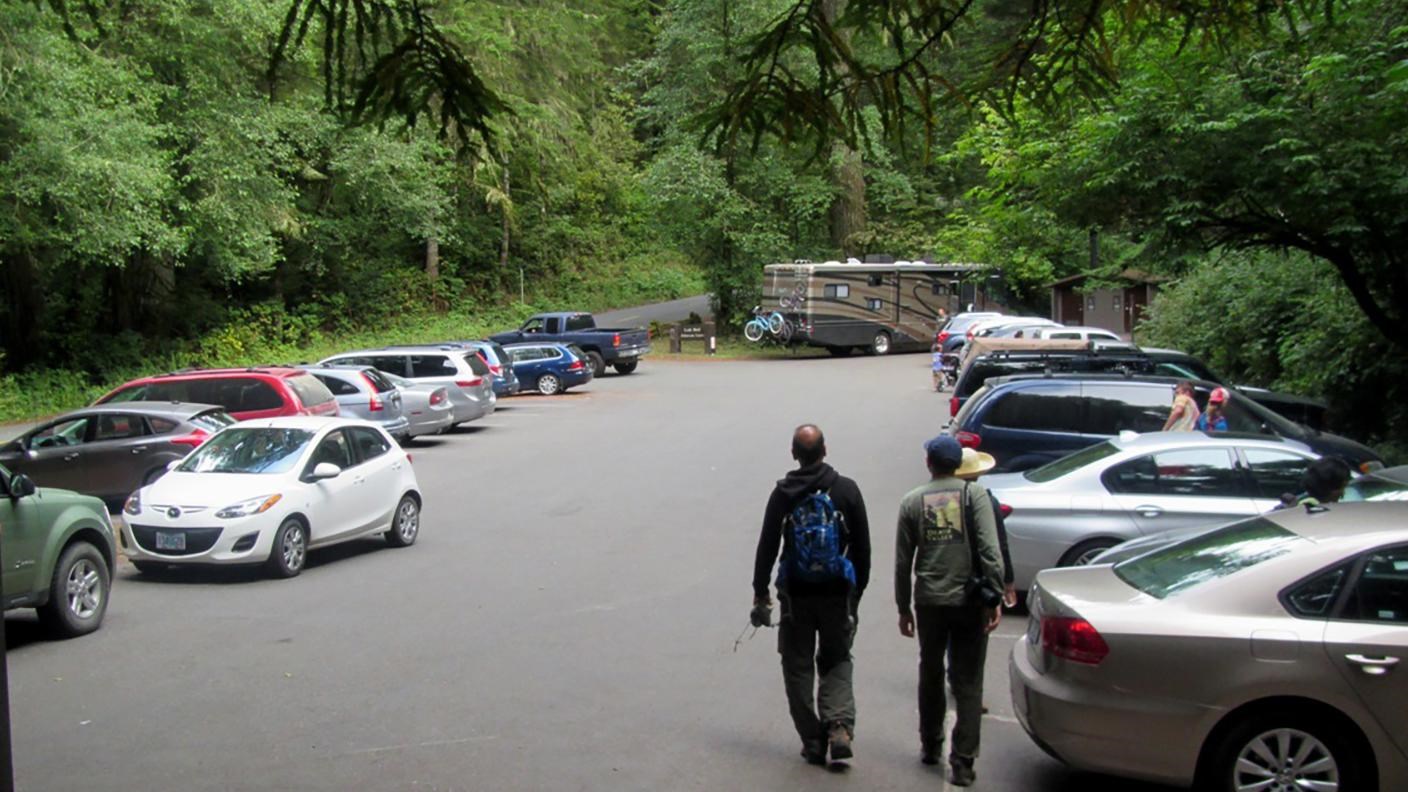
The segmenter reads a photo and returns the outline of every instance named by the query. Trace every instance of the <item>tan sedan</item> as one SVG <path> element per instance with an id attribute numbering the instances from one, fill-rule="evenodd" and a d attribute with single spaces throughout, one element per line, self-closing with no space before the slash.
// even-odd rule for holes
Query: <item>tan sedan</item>
<path id="1" fill-rule="evenodd" d="M 1031 594 L 1028 634 L 1016 644 L 1009 664 L 1015 712 L 1036 743 L 1059 760 L 1082 769 L 1221 792 L 1400 792 L 1408 789 L 1408 503 L 1344 503 L 1323 508 L 1280 511 L 1220 528 L 1115 564 L 1042 571 Z"/>

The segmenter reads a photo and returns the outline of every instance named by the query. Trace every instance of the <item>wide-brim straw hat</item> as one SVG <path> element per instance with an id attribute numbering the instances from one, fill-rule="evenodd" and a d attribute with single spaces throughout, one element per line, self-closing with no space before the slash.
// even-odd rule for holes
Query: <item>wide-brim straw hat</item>
<path id="1" fill-rule="evenodd" d="M 965 447 L 962 452 L 962 460 L 960 465 L 954 472 L 954 476 L 963 478 L 979 476 L 992 470 L 995 466 L 995 458 L 990 454 Z"/>

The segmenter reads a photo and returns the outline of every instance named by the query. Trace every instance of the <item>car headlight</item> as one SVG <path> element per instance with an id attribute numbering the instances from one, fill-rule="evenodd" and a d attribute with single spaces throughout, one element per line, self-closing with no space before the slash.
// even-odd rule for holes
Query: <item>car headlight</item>
<path id="1" fill-rule="evenodd" d="M 220 509 L 215 515 L 217 518 L 228 519 L 244 517 L 262 513 L 271 508 L 281 500 L 281 494 L 273 494 L 247 499 Z"/>
<path id="2" fill-rule="evenodd" d="M 140 514 L 141 510 L 140 490 L 132 493 L 126 501 L 123 508 L 124 513 L 134 516 Z"/>

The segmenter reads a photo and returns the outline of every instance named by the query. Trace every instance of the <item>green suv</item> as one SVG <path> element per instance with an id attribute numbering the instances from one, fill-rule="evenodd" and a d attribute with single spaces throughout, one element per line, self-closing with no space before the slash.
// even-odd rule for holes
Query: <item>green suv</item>
<path id="1" fill-rule="evenodd" d="M 26 475 L 13 474 L 0 465 L 0 561 L 3 565 L 3 608 L 34 607 L 47 628 L 60 637 L 72 637 L 92 632 L 99 627 L 107 606 L 115 560 L 114 534 L 107 510 L 99 499 L 60 489 L 37 488 Z"/>

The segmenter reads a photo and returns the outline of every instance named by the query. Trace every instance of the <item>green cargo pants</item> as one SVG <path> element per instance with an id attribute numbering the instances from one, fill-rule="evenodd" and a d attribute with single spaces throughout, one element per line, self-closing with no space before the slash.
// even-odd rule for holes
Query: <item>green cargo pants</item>
<path id="1" fill-rule="evenodd" d="M 802 741 L 826 741 L 828 726 L 839 722 L 853 732 L 855 721 L 855 704 L 852 683 L 853 662 L 850 654 L 855 629 L 849 597 L 843 596 L 780 598 L 782 610 L 778 636 L 785 688 L 791 716 Z"/>

